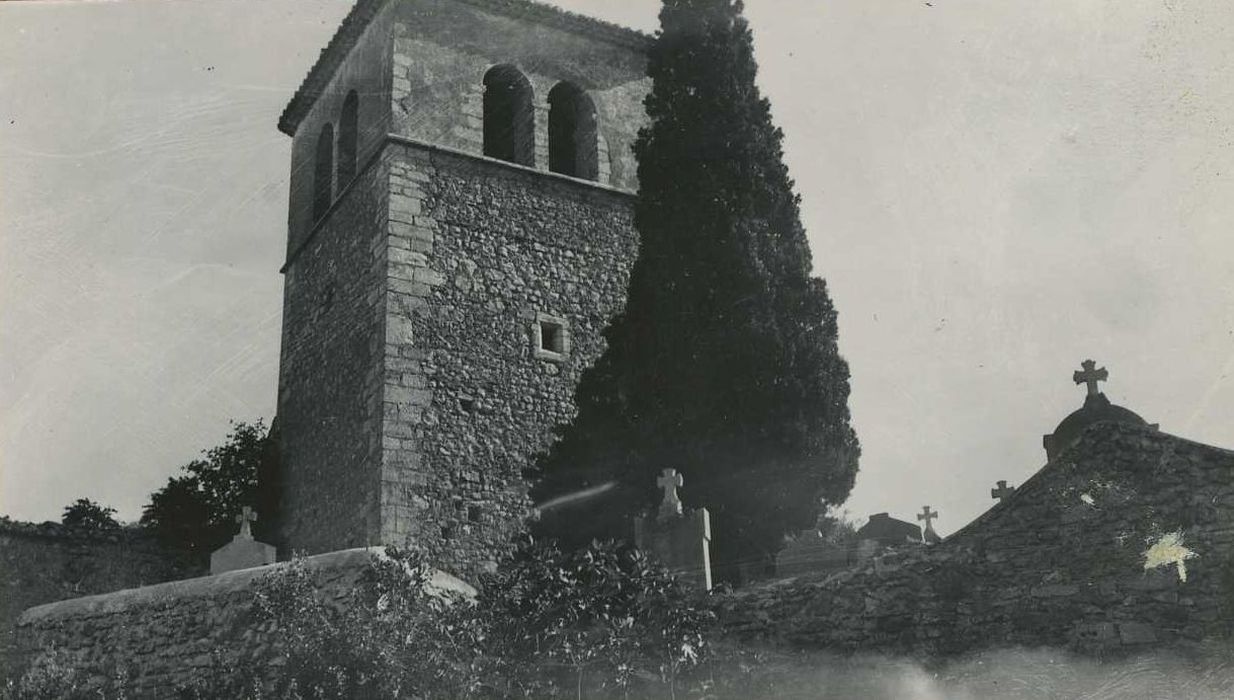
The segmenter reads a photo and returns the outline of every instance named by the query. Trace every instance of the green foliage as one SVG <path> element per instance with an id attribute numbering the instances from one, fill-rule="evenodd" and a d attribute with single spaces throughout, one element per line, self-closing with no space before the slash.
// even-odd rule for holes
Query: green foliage
<path id="1" fill-rule="evenodd" d="M 203 557 L 228 541 L 236 530 L 235 517 L 245 505 L 254 506 L 257 496 L 257 475 L 266 446 L 266 429 L 262 420 L 253 423 L 232 422 L 232 430 L 224 444 L 204 451 L 204 459 L 195 460 L 182 467 L 182 475 L 171 477 L 165 486 L 152 494 L 150 502 L 143 509 L 141 524 L 154 530 L 164 542 Z"/>
<path id="2" fill-rule="evenodd" d="M 59 648 L 51 648 L 40 654 L 13 677 L 7 678 L 0 686 L 0 700 L 127 700 L 129 677 L 127 672 L 121 669 L 112 669 L 108 672 L 96 672 L 80 664 L 74 656 Z"/>
<path id="3" fill-rule="evenodd" d="M 824 541 L 831 545 L 838 546 L 848 546 L 856 544 L 858 527 L 854 521 L 849 518 L 849 513 L 846 511 L 842 513 L 829 512 L 819 517 L 818 530 L 820 535 Z"/>
<path id="4" fill-rule="evenodd" d="M 541 463 L 533 496 L 539 502 L 607 483 L 615 484 L 602 507 L 588 502 L 585 511 L 561 508 L 545 513 L 538 530 L 572 547 L 598 536 L 625 536 L 630 516 L 656 503 L 655 474 L 670 466 L 685 476 L 684 502 L 712 509 L 714 526 L 713 557 L 720 578 L 734 579 L 739 564 L 769 564 L 785 534 L 813 525 L 819 507 L 845 500 L 856 475 L 859 448 L 847 408 L 849 371 L 837 348 L 837 316 L 823 280 L 811 277 L 811 259 L 793 185 L 783 161 L 782 132 L 772 124 L 769 104 L 757 91 L 750 30 L 734 0 L 665 0 L 660 16 L 662 29 L 650 52 L 649 71 L 654 86 L 645 103 L 650 120 L 635 145 L 641 189 L 635 217 L 642 248 L 632 272 L 627 307 L 606 332 L 608 350 L 582 378 L 576 396 L 580 414 Z"/>
<path id="5" fill-rule="evenodd" d="M 282 644 L 283 663 L 273 685 L 275 698 L 450 698 L 665 697 L 703 687 L 698 678 L 711 649 L 703 634 L 712 617 L 663 570 L 651 565 L 642 553 L 610 543 L 597 543 L 568 555 L 552 547 L 526 546 L 488 579 L 475 601 L 444 595 L 426 586 L 427 570 L 417 556 L 394 550 L 375 560 L 372 572 L 343 602 L 322 600 L 314 574 L 299 561 L 263 581 L 258 597 L 262 617 L 275 622 Z"/>
<path id="6" fill-rule="evenodd" d="M 374 558 L 373 567 L 362 582 L 341 601 L 322 599 L 319 578 L 298 558 L 282 570 L 266 577 L 258 586 L 257 602 L 261 617 L 276 622 L 284 661 L 273 683 L 273 696 L 286 698 L 391 698 L 423 693 L 435 681 L 447 685 L 453 677 L 437 666 L 424 663 L 439 644 L 427 637 L 438 615 L 445 615 L 449 600 L 428 595 L 424 586 L 426 570 L 416 557 L 390 549 L 387 558 Z"/>
<path id="7" fill-rule="evenodd" d="M 523 697 L 571 697 L 586 687 L 596 694 L 643 696 L 666 685 L 672 690 L 696 680 L 690 674 L 710 655 L 704 631 L 713 616 L 664 570 L 652 564 L 642 552 L 605 541 L 566 554 L 553 546 L 528 547 L 487 582 L 477 606 L 490 650 L 500 655 L 512 687 Z"/>
<path id="8" fill-rule="evenodd" d="M 103 506 L 89 499 L 79 498 L 71 504 L 65 507 L 62 516 L 62 523 L 67 526 L 101 530 L 118 528 L 119 524 L 113 517 L 117 511 L 113 508 Z"/>

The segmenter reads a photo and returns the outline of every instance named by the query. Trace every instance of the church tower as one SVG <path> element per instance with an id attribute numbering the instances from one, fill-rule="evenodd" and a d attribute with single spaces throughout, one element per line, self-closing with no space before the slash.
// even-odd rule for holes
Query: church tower
<path id="1" fill-rule="evenodd" d="M 523 0 L 359 0 L 284 111 L 278 128 L 293 138 L 278 411 L 281 456 L 280 531 L 284 549 L 312 553 L 376 544 L 415 545 L 427 550 L 436 565 L 462 573 L 493 565 L 530 508 L 521 472 L 551 443 L 553 427 L 574 417 L 573 391 L 581 373 L 603 350 L 602 330 L 622 306 L 638 242 L 632 223 L 636 173 L 631 147 L 644 116 L 646 35 Z"/>

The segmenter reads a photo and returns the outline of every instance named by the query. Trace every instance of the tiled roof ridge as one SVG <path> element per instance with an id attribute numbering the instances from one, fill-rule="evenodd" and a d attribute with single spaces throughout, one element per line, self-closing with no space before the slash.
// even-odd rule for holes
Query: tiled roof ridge
<path id="1" fill-rule="evenodd" d="M 588 36 L 605 40 L 618 45 L 638 49 L 645 49 L 652 39 L 652 35 L 614 23 L 559 8 L 555 6 L 533 0 L 457 0 L 464 3 L 517 18 L 525 18 L 552 25 Z"/>
<path id="2" fill-rule="evenodd" d="M 396 0 L 357 0 L 306 76 L 279 118 L 278 127 L 281 132 L 291 135 L 311 103 L 324 89 L 335 66 L 356 43 L 375 15 L 388 3 Z M 630 48 L 645 49 L 652 39 L 650 35 L 619 25 L 565 10 L 533 0 L 453 0 L 458 2 L 519 19 L 528 19 Z"/>

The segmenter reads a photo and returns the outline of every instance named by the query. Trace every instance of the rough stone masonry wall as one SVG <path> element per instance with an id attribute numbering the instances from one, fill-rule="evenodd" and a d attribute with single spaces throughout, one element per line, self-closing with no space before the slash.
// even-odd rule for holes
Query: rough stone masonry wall
<path id="1" fill-rule="evenodd" d="M 465 576 L 475 568 L 491 568 L 525 517 L 529 506 L 522 471 L 551 442 L 554 427 L 574 417 L 573 391 L 582 371 L 603 351 L 602 329 L 623 306 L 629 271 L 637 251 L 632 196 L 592 184 L 408 142 L 390 145 L 390 218 L 385 391 L 385 442 L 382 460 L 383 542 L 416 544 L 427 550 L 435 564 Z M 561 359 L 542 359 L 532 349 L 532 331 L 540 313 L 563 320 L 567 327 L 570 348 Z"/>
<path id="2" fill-rule="evenodd" d="M 31 661 L 53 648 L 67 655 L 66 664 L 98 682 L 118 674 L 129 676 L 128 698 L 176 698 L 176 689 L 196 683 L 208 688 L 235 675 L 237 668 L 259 668 L 278 651 L 278 631 L 271 622 L 259 622 L 253 594 L 260 579 L 287 565 L 279 564 L 64 601 L 30 609 L 19 618 L 17 636 L 24 658 Z M 353 590 L 371 565 L 372 551 L 360 549 L 335 552 L 302 560 L 307 569 L 316 576 L 319 594 L 327 600 L 340 600 Z M 428 583 L 436 589 L 474 596 L 474 589 L 462 582 L 437 572 Z"/>
<path id="3" fill-rule="evenodd" d="M 343 193 L 286 264 L 278 414 L 280 425 L 283 490 L 280 503 L 280 547 L 316 553 L 379 542 L 378 473 L 381 450 L 382 391 L 382 357 L 384 341 L 386 245 L 388 166 L 379 153 L 365 165 L 349 190 Z"/>
<path id="4" fill-rule="evenodd" d="M 829 576 L 801 577 L 738 592 L 716 601 L 726 631 L 738 639 L 765 639 L 799 648 L 899 652 L 941 656 L 997 646 L 1068 646 L 1085 652 L 1108 653 L 1150 645 L 1181 644 L 1207 638 L 1228 638 L 1234 628 L 1234 454 L 1140 427 L 1098 423 L 1079 442 L 1018 489 L 1013 496 L 940 545 L 896 551 L 861 567 Z M 1161 553 L 1171 533 L 1181 533 L 1182 546 L 1192 553 L 1183 563 L 1145 569 L 1146 555 L 1154 544 Z"/>
<path id="5" fill-rule="evenodd" d="M 78 596 L 107 592 L 196 575 L 201 571 L 184 557 L 164 548 L 143 531 L 126 528 L 102 531 L 68 527 L 53 523 L 33 524 L 0 518 L 0 645 L 0 672 L 13 652 L 13 625 L 23 610 L 33 606 Z"/>

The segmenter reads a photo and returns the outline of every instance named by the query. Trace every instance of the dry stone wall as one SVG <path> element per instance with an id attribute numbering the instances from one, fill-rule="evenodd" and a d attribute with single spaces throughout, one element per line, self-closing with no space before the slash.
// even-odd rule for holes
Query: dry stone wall
<path id="1" fill-rule="evenodd" d="M 199 685 L 208 688 L 239 668 L 258 668 L 268 659 L 274 659 L 278 651 L 278 632 L 270 622 L 261 622 L 256 612 L 254 590 L 261 578 L 287 564 L 280 564 L 120 591 L 39 606 L 26 611 L 17 623 L 17 639 L 26 661 L 54 648 L 67 657 L 62 662 L 99 682 L 109 677 L 128 676 L 128 698 L 175 698 L 177 689 Z M 341 601 L 362 579 L 376 550 L 354 549 L 305 558 L 304 566 L 317 577 L 318 593 L 327 600 Z M 463 582 L 438 572 L 429 580 L 429 586 L 469 596 L 476 591 Z"/>
<path id="2" fill-rule="evenodd" d="M 740 639 L 763 639 L 796 647 L 948 655 L 997 646 L 1066 646 L 1089 653 L 1108 654 L 1154 645 L 1186 644 L 1204 639 L 1229 637 L 1234 625 L 1234 454 L 1134 425 L 1099 424 L 1089 429 L 1078 443 L 1021 486 L 1014 495 L 938 546 L 898 550 L 854 569 L 828 576 L 804 576 L 741 591 L 716 600 L 726 631 Z"/>
<path id="3" fill-rule="evenodd" d="M 37 525 L 0 518 L 0 572 L 3 588 L 0 592 L 0 671 L 13 652 L 13 625 L 23 610 L 33 606 L 74 597 L 107 592 L 201 574 L 202 567 L 180 554 L 164 548 L 145 532 L 128 528 L 103 531 L 69 527 L 49 522 Z"/>

